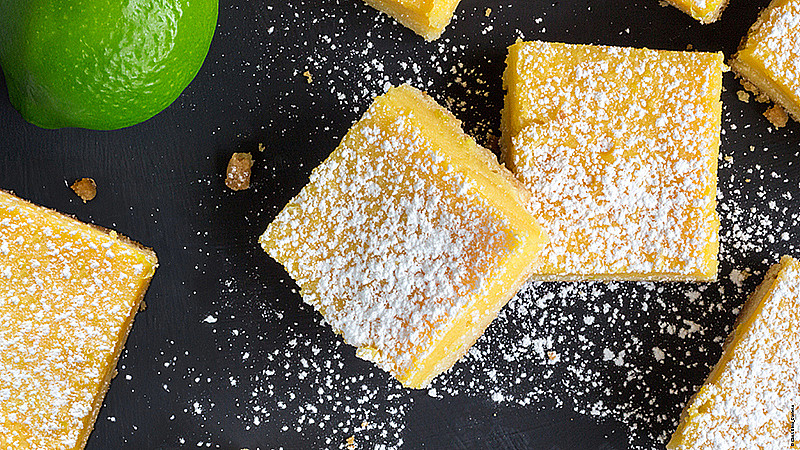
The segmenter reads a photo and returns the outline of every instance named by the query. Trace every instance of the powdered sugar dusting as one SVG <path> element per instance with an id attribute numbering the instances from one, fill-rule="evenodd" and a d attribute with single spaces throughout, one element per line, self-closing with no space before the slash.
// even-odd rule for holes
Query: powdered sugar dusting
<path id="1" fill-rule="evenodd" d="M 800 369 L 800 306 L 800 262 L 785 256 L 780 265 L 772 269 L 761 289 L 770 290 L 754 298 L 746 313 L 753 315 L 753 319 L 740 320 L 735 336 L 713 376 L 690 402 L 681 440 L 675 439 L 675 449 L 731 448 L 786 449 L 791 424 L 789 418 L 800 403 Z"/>
<path id="2" fill-rule="evenodd" d="M 750 54 L 763 65 L 764 74 L 782 88 L 794 104 L 792 110 L 796 115 L 800 107 L 800 1 L 790 0 L 783 2 L 777 2 L 763 13 L 748 36 L 746 44 L 742 51 Z"/>
<path id="3" fill-rule="evenodd" d="M 385 92 L 385 86 L 406 81 L 431 92 L 464 120 L 467 132 L 483 143 L 487 133 L 500 136 L 499 112 L 502 108 L 500 77 L 507 46 L 519 37 L 683 49 L 686 43 L 711 51 L 722 41 L 733 51 L 740 36 L 723 37 L 711 28 L 674 28 L 674 22 L 660 20 L 680 13 L 659 8 L 656 2 L 595 4 L 513 2 L 493 5 L 491 18 L 484 18 L 485 6 L 462 3 L 454 23 L 440 40 L 430 44 L 358 1 L 332 2 L 233 3 L 221 9 L 220 42 L 243 40 L 247 45 L 208 61 L 215 96 L 204 95 L 211 82 L 200 76 L 178 101 L 179 108 L 210 120 L 208 128 L 180 123 L 213 145 L 194 169 L 193 195 L 185 203 L 193 228 L 177 230 L 184 240 L 176 249 L 200 256 L 188 260 L 187 276 L 176 280 L 189 294 L 187 303 L 200 309 L 168 320 L 190 322 L 192 341 L 204 346 L 204 352 L 185 353 L 187 340 L 165 343 L 153 358 L 158 367 L 152 399 L 163 401 L 164 410 L 148 409 L 153 417 L 162 417 L 171 431 L 156 444 L 168 447 L 217 448 L 344 448 L 351 435 L 357 448 L 410 448 L 438 437 L 442 449 L 461 438 L 512 439 L 523 448 L 526 439 L 543 433 L 582 435 L 601 430 L 591 442 L 615 448 L 661 448 L 676 426 L 680 411 L 717 359 L 740 305 L 781 253 L 797 253 L 798 220 L 797 129 L 769 130 L 751 105 L 736 102 L 734 77 L 726 75 L 724 144 L 720 161 L 721 265 L 718 282 L 711 284 L 599 283 L 534 285 L 510 304 L 469 354 L 433 383 L 434 393 L 402 389 L 388 373 L 354 357 L 354 351 L 297 295 L 298 287 L 252 240 L 306 181 L 307 172 L 321 162 L 376 95 Z M 214 162 L 219 149 L 255 151 L 255 139 L 265 141 L 268 151 L 255 154 L 259 176 L 244 201 L 228 196 Z M 102 418 L 98 430 L 121 446 L 153 442 L 151 427 L 137 409 L 125 420 L 126 405 L 109 404 L 103 411 L 116 410 L 116 423 Z M 142 382 L 142 366 L 121 368 L 115 389 L 132 399 L 151 394 L 125 377 Z M 624 350 L 623 366 L 601 361 L 603 348 L 617 355 Z M 463 18 L 479 14 L 483 25 L 475 26 Z M 476 428 L 447 429 L 446 425 L 476 423 Z M 150 359 L 149 352 L 131 352 L 130 359 Z M 663 363 L 654 359 L 653 345 L 664 351 Z M 601 31 L 592 26 L 598 16 L 607 21 Z M 243 225 L 248 233 L 232 233 L 233 225 Z M 301 74 L 307 69 L 314 75 L 312 85 Z M 219 319 L 215 324 L 201 322 L 209 314 Z M 651 23 L 651 27 L 626 29 L 635 23 Z M 758 5 L 742 6 L 755 17 Z M 485 35 L 479 32 L 490 23 L 495 27 Z M 547 352 L 557 352 L 559 361 L 550 360 Z M 452 418 L 452 408 L 467 414 Z M 167 174 L 171 184 L 180 179 Z"/>
<path id="4" fill-rule="evenodd" d="M 584 46 L 532 42 L 515 44 L 510 50 L 509 67 L 504 78 L 509 90 L 506 102 L 504 138 L 510 147 L 505 158 L 519 178 L 534 192 L 530 207 L 552 238 L 544 252 L 545 264 L 537 276 L 543 279 L 592 277 L 626 279 L 713 279 L 716 275 L 716 254 L 719 224 L 716 212 L 716 166 L 720 128 L 719 96 L 723 65 L 720 54 L 657 51 L 616 47 Z"/>
<path id="5" fill-rule="evenodd" d="M 6 276 L 0 279 L 0 427 L 0 445 L 9 448 L 72 448 L 85 442 L 90 431 L 97 398 L 102 398 L 105 378 L 113 369 L 119 337 L 133 318 L 143 290 L 154 272 L 155 256 L 117 238 L 113 231 L 109 234 L 26 202 L 0 190 L 0 249 L 0 269 Z"/>
<path id="6" fill-rule="evenodd" d="M 526 237 L 511 226 L 507 218 L 477 193 L 477 187 L 430 139 L 412 113 L 388 105 L 391 93 L 370 108 L 330 158 L 313 172 L 309 184 L 283 210 L 268 228 L 261 241 L 267 251 L 284 265 L 301 287 L 304 300 L 315 306 L 347 342 L 359 348 L 358 355 L 376 363 L 402 380 L 458 315 L 485 290 L 487 281 L 503 273 L 502 261 L 524 243 Z"/>

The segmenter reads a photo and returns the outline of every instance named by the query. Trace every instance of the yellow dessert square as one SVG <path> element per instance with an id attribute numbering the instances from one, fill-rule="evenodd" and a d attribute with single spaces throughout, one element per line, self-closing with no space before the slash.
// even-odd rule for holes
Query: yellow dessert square
<path id="1" fill-rule="evenodd" d="M 728 0 L 666 0 L 666 2 L 676 7 L 685 13 L 704 24 L 708 24 L 718 20 L 728 3 Z"/>
<path id="2" fill-rule="evenodd" d="M 357 356 L 374 362 L 409 387 L 422 388 L 464 354 L 528 277 L 545 237 L 533 216 L 525 209 L 528 193 L 489 151 L 479 146 L 462 131 L 459 121 L 427 95 L 405 84 L 377 98 L 360 121 L 352 127 L 336 150 L 312 174 L 309 183 L 284 207 L 259 240 L 264 249 L 285 268 L 300 287 L 303 299 L 315 308 L 346 342 L 358 348 Z"/>
<path id="3" fill-rule="evenodd" d="M 366 0 L 366 3 L 392 17 L 402 24 L 429 41 L 437 39 L 452 19 L 455 10 L 460 0 Z"/>
<path id="4" fill-rule="evenodd" d="M 0 190 L 0 448 L 31 449 L 83 449 L 90 434 L 134 318 L 157 264 L 156 254 L 112 232 L 94 227 L 22 200 Z"/>
<path id="5" fill-rule="evenodd" d="M 507 91 L 503 116 L 504 162 L 533 193 L 529 206 L 551 239 L 541 254 L 542 266 L 536 270 L 535 278 L 542 280 L 712 280 L 716 278 L 719 222 L 716 210 L 717 161 L 720 138 L 721 108 L 720 98 L 723 63 L 722 54 L 668 51 L 540 42 L 520 42 L 510 47 L 503 83 Z"/>
<path id="6" fill-rule="evenodd" d="M 800 121 L 800 0 L 773 0 L 767 8 L 761 13 L 737 52 L 730 62 L 731 68 L 759 91 L 786 110 L 796 121 Z"/>
<path id="7" fill-rule="evenodd" d="M 786 255 L 769 270 L 763 282 L 745 304 L 725 344 L 722 356 L 699 391 L 690 399 L 681 416 L 680 424 L 666 447 L 671 450 L 736 449 L 766 450 L 800 448 L 797 438 L 792 446 L 792 431 L 797 432 L 797 425 L 791 426 L 800 408 L 800 262 Z"/>

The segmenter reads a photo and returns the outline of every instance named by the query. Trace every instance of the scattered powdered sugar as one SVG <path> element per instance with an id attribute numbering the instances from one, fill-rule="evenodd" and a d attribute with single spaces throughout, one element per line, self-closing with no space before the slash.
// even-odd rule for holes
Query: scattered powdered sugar
<path id="1" fill-rule="evenodd" d="M 262 279 L 220 279 L 222 300 L 213 316 L 221 320 L 210 325 L 221 338 L 220 353 L 243 348 L 252 356 L 240 364 L 250 376 L 221 375 L 236 393 L 237 402 L 230 410 L 246 432 L 280 433 L 284 441 L 315 447 L 344 448 L 350 436 L 360 448 L 400 448 L 409 438 L 407 428 L 421 402 L 467 398 L 525 412 L 564 408 L 595 418 L 598 422 L 623 424 L 631 448 L 650 449 L 664 445 L 676 427 L 683 406 L 698 388 L 720 356 L 722 346 L 748 293 L 762 280 L 765 268 L 779 259 L 781 254 L 798 252 L 793 241 L 780 239 L 784 233 L 795 236 L 800 228 L 800 214 L 790 205 L 800 193 L 800 187 L 776 161 L 775 151 L 755 147 L 742 151 L 735 143 L 763 129 L 733 128 L 730 116 L 738 112 L 727 110 L 719 172 L 718 210 L 722 220 L 719 282 L 711 283 L 533 283 L 524 288 L 499 315 L 476 345 L 448 372 L 436 378 L 428 391 L 405 390 L 386 373 L 355 358 L 353 349 L 332 333 L 319 314 L 303 304 L 298 293 L 276 299 Z M 186 414 L 192 414 L 194 400 L 205 406 L 197 421 L 209 414 L 210 394 L 200 393 L 204 380 L 198 376 L 198 397 L 186 403 Z M 236 322 L 249 314 L 261 317 L 265 325 L 241 324 Z M 778 180 L 781 187 L 768 189 L 757 180 Z M 287 277 L 276 281 L 287 291 L 295 286 Z M 221 446 L 212 436 L 202 446 Z M 314 317 L 315 326 L 309 329 L 308 316 Z"/>
<path id="2" fill-rule="evenodd" d="M 209 256 L 209 264 L 195 267 L 201 278 L 219 282 L 219 300 L 196 317 L 198 327 L 216 338 L 207 355 L 188 355 L 176 345 L 160 356 L 169 364 L 158 378 L 174 377 L 168 384 L 187 384 L 192 395 L 179 398 L 190 423 L 200 423 L 208 434 L 201 442 L 181 439 L 176 443 L 218 448 L 234 446 L 217 428 L 247 436 L 269 436 L 291 448 L 346 448 L 351 436 L 358 448 L 398 448 L 411 440 L 417 412 L 425 402 L 461 401 L 492 404 L 524 415 L 559 407 L 595 418 L 598 422 L 623 424 L 633 448 L 660 448 L 677 425 L 680 410 L 708 374 L 744 300 L 763 277 L 765 269 L 785 253 L 798 253 L 794 240 L 800 233 L 799 217 L 793 202 L 800 194 L 794 164 L 800 157 L 795 128 L 779 133 L 741 112 L 753 106 L 735 101 L 733 76 L 726 75 L 726 110 L 719 173 L 718 211 L 721 217 L 721 269 L 716 283 L 541 283 L 528 285 L 504 310 L 468 354 L 424 392 L 404 389 L 385 372 L 356 358 L 353 351 L 312 308 L 305 305 L 289 277 L 252 240 L 307 180 L 308 171 L 322 160 L 305 157 L 297 148 L 329 141 L 331 151 L 350 125 L 331 125 L 331 109 L 355 121 L 374 96 L 405 81 L 429 91 L 465 122 L 465 129 L 482 143 L 500 134 L 499 113 L 503 97 L 500 79 L 505 49 L 518 36 L 537 34 L 528 29 L 503 34 L 516 24 L 501 23 L 505 8 L 521 16 L 520 6 L 493 8 L 493 46 L 475 45 L 468 36 L 449 34 L 425 46 L 391 46 L 405 31 L 371 9 L 348 2 L 333 2 L 336 8 L 347 9 L 347 16 L 330 13 L 331 4 L 313 5 L 320 10 L 307 30 L 297 27 L 307 16 L 308 3 L 291 1 L 279 12 L 265 3 L 255 4 L 253 50 L 263 58 L 225 54 L 227 65 L 217 62 L 221 79 L 228 70 L 250 81 L 247 87 L 263 94 L 233 102 L 251 113 L 263 112 L 261 101 L 275 101 L 276 110 L 259 116 L 259 124 L 280 142 L 256 158 L 259 171 L 251 195 L 265 200 L 244 213 L 253 234 L 238 241 L 198 220 L 196 252 Z M 218 193 L 202 198 L 202 211 L 228 211 L 220 180 L 204 173 L 197 188 Z M 235 265 L 247 264 L 245 276 L 213 272 L 213 257 Z M 373 28 L 360 39 L 345 39 L 354 20 Z M 219 95 L 240 98 L 230 85 L 219 86 Z M 205 358 L 220 363 L 214 369 L 202 367 Z M 302 134 L 285 125 L 300 120 Z M 214 323 L 201 323 L 208 314 L 219 319 Z M 314 76 L 310 85 L 302 74 L 307 70 Z M 292 88 L 271 90 L 272 83 Z M 462 5 L 459 15 L 473 13 Z M 239 251 L 227 251 L 219 242 Z"/>

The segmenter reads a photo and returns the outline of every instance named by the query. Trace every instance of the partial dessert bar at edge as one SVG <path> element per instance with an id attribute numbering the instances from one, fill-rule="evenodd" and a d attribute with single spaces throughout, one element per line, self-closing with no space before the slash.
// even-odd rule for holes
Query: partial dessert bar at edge
<path id="1" fill-rule="evenodd" d="M 785 256 L 770 269 L 762 283 L 744 305 L 731 333 L 726 340 L 721 357 L 700 389 L 689 401 L 681 415 L 680 424 L 666 447 L 671 450 L 708 450 L 726 448 L 764 450 L 797 448 L 800 443 L 796 438 L 792 447 L 792 415 L 796 419 L 800 405 L 800 298 L 800 262 L 793 258 Z M 793 431 L 798 432 L 796 422 Z"/>
<path id="2" fill-rule="evenodd" d="M 437 39 L 451 21 L 460 0 L 365 0 L 367 4 L 387 14 L 422 37 L 429 41 Z"/>
<path id="3" fill-rule="evenodd" d="M 720 139 L 721 107 L 720 97 L 723 66 L 722 53 L 682 52 L 540 42 L 520 42 L 510 46 L 503 86 L 507 89 L 502 121 L 504 162 L 533 194 L 529 207 L 551 238 L 542 254 L 542 263 L 533 277 L 539 280 L 650 280 L 707 281 L 716 279 L 718 263 L 719 223 L 716 207 L 717 162 Z"/>
<path id="4" fill-rule="evenodd" d="M 51 210 L 31 204 L 0 189 L 0 448 L 31 449 L 82 449 L 87 442 L 133 321 L 157 265 L 156 254 L 112 231 L 85 224 Z"/>
<path id="5" fill-rule="evenodd" d="M 712 23 L 718 20 L 722 14 L 723 10 L 727 7 L 729 0 L 665 0 L 665 1 L 704 24 Z"/>
<path id="6" fill-rule="evenodd" d="M 527 280 L 546 237 L 534 217 L 524 208 L 530 194 L 497 161 L 494 155 L 463 133 L 459 121 L 427 95 L 405 84 L 377 98 L 360 121 L 352 127 L 336 150 L 312 174 L 309 183 L 284 207 L 259 240 L 264 249 L 285 268 L 300 287 L 302 295 L 348 343 L 358 348 L 356 355 L 376 363 L 408 387 L 420 388 L 428 385 L 435 376 L 451 367 L 474 343 L 502 307 Z"/>
<path id="7" fill-rule="evenodd" d="M 759 94 L 763 94 L 785 110 L 796 121 L 800 122 L 800 0 L 773 0 L 760 15 L 730 62 L 732 70 L 743 79 L 746 88 Z"/>

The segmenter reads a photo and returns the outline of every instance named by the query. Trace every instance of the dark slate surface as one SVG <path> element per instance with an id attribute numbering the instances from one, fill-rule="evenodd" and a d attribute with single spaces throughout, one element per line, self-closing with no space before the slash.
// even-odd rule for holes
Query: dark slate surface
<path id="1" fill-rule="evenodd" d="M 216 35 L 209 55 L 197 78 L 172 106 L 143 124 L 117 131 L 43 130 L 24 122 L 0 89 L 0 187 L 40 204 L 116 230 L 157 250 L 161 265 L 146 298 L 148 310 L 138 315 L 88 448 L 340 448 L 352 434 L 361 449 L 375 446 L 444 449 L 586 449 L 663 448 L 657 437 L 673 431 L 680 409 L 716 360 L 737 308 L 761 278 L 755 275 L 736 287 L 729 274 L 746 267 L 759 276 L 780 254 L 791 252 L 800 227 L 790 214 L 798 208 L 798 124 L 775 132 L 761 115 L 765 106 L 736 100 L 737 83 L 729 72 L 725 77 L 723 154 L 734 157 L 720 166 L 722 203 L 741 213 L 722 212 L 724 249 L 719 282 L 706 287 L 699 302 L 686 295 L 698 286 L 622 283 L 615 286 L 585 285 L 596 291 L 583 302 L 566 302 L 532 313 L 537 297 L 566 287 L 576 293 L 585 287 L 559 284 L 531 288 L 502 313 L 470 356 L 434 383 L 435 392 L 402 390 L 385 373 L 356 358 L 302 301 L 283 269 L 259 249 L 255 241 L 272 217 L 304 184 L 311 169 L 324 159 L 385 83 L 412 82 L 449 106 L 481 143 L 489 132 L 498 134 L 505 49 L 517 38 L 682 50 L 688 47 L 731 54 L 765 2 L 733 0 L 719 23 L 702 26 L 674 8 L 659 6 L 656 0 L 566 1 L 462 1 L 456 19 L 439 42 L 428 43 L 355 0 L 267 2 L 222 0 Z M 537 316 L 560 317 L 552 328 L 565 362 L 549 366 L 533 358 L 502 359 L 503 349 L 518 349 L 527 335 L 543 336 Z M 254 189 L 233 194 L 224 187 L 222 174 L 232 151 L 254 151 L 260 141 L 268 151 L 255 154 Z M 596 346 L 588 351 L 572 341 L 592 303 L 617 306 L 630 321 L 598 321 L 587 333 Z M 84 175 L 96 179 L 98 198 L 84 205 L 66 186 Z M 602 348 L 639 339 L 621 369 L 602 359 Z M 665 323 L 681 323 L 686 318 L 704 330 L 682 338 L 654 331 Z M 600 375 L 600 388 L 589 388 L 569 373 L 572 367 Z M 650 292 L 663 304 L 643 313 L 637 300 Z M 599 400 L 608 408 L 598 417 L 575 413 Z M 619 419 L 627 408 L 641 414 L 629 421 L 648 433 L 633 431 Z M 665 364 L 655 364 L 648 352 L 655 345 L 668 354 Z M 760 244 L 735 245 L 737 238 L 760 239 Z M 504 392 L 506 402 L 492 400 L 494 392 Z M 507 400 L 529 397 L 530 406 Z M 307 69 L 314 78 L 310 85 L 301 74 Z M 743 236 L 734 226 L 757 230 Z M 624 381 L 630 373 L 642 375 L 629 384 Z M 522 376 L 545 373 L 550 367 L 555 376 Z"/>

